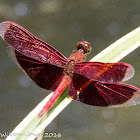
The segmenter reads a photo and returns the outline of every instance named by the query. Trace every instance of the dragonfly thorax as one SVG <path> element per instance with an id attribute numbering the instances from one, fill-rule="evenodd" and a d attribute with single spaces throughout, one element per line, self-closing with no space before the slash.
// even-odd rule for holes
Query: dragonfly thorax
<path id="1" fill-rule="evenodd" d="M 76 62 L 74 61 L 76 60 L 70 59 L 69 59 L 67 63 L 64 67 L 63 74 L 66 75 L 70 76 L 72 79 L 74 71 L 75 70 L 73 70 Z"/>

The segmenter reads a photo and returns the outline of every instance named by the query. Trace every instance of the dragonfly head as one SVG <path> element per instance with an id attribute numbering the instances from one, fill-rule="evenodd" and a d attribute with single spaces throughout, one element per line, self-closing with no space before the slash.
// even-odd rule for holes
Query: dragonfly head
<path id="1" fill-rule="evenodd" d="M 89 54 L 90 53 L 92 49 L 90 43 L 86 41 L 81 41 L 79 42 L 78 42 L 76 47 L 78 51 L 79 50 L 82 49 L 84 52 L 84 54 Z"/>

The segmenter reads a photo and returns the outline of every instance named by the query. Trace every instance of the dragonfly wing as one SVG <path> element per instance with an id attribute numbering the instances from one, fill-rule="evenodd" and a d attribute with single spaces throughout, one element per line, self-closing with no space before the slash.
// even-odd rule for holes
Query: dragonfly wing
<path id="1" fill-rule="evenodd" d="M 89 79 L 81 75 L 74 73 L 74 75 L 72 81 L 70 83 L 68 90 L 68 92 L 72 99 L 77 100 L 83 103 L 96 106 L 107 106 L 107 104 L 103 98 L 100 94 L 98 90 L 95 85 L 96 82 Z"/>
<path id="2" fill-rule="evenodd" d="M 76 63 L 75 67 L 74 68 L 74 72 L 81 75 L 86 77 L 95 81 L 99 81 L 104 82 L 114 83 L 122 81 L 125 81 L 131 78 L 134 74 L 134 70 L 132 66 L 128 64 L 124 63 L 109 63 L 93 62 L 79 62 L 81 63 Z"/>
<path id="3" fill-rule="evenodd" d="M 140 104 L 140 90 L 137 88 L 133 86 L 125 84 L 118 83 L 114 84 L 112 83 L 108 83 L 96 82 L 94 81 L 90 83 L 84 90 L 79 93 L 79 98 L 78 100 L 83 103 L 96 106 L 104 106 L 119 107 L 132 106 L 138 104 Z"/>
<path id="4" fill-rule="evenodd" d="M 15 56 L 17 60 L 20 65 L 31 79 L 39 86 L 48 90 L 52 90 L 54 91 L 57 87 L 61 81 L 63 77 L 63 68 L 52 65 L 47 63 L 43 63 L 37 60 L 27 57 L 15 50 Z"/>
<path id="5" fill-rule="evenodd" d="M 68 92 L 72 99 L 76 100 L 78 95 L 78 91 L 80 90 L 81 86 L 88 82 L 89 80 L 89 79 L 81 75 L 75 73 L 74 72 L 73 77 L 70 83 L 68 88 Z"/>
<path id="6" fill-rule="evenodd" d="M 68 90 L 69 95 L 74 99 L 86 104 L 96 106 L 104 106 L 119 107 L 132 106 L 138 104 L 140 104 L 140 89 L 130 85 L 119 83 L 110 83 L 104 82 L 94 81 L 83 76 L 75 73 L 74 74 L 72 81 L 70 83 Z"/>
<path id="7" fill-rule="evenodd" d="M 19 25 L 12 22 L 7 21 L 5 22 L 0 23 L 0 34 L 3 39 L 17 51 L 23 55 L 25 56 L 33 59 L 43 63 L 47 63 L 55 66 L 62 67 L 66 64 L 67 60 L 68 59 L 64 56 L 58 51 L 50 45 L 39 39 L 32 34 L 28 31 Z"/>

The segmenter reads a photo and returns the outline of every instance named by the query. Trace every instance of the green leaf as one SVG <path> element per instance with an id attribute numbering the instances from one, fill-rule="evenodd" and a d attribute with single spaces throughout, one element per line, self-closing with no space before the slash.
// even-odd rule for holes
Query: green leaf
<path id="1" fill-rule="evenodd" d="M 91 61 L 108 62 L 117 62 L 119 61 L 134 50 L 140 46 L 140 27 L 138 27 L 138 28 L 129 33 L 118 40 L 114 43 L 109 46 L 97 55 L 92 59 L 91 60 Z"/>
<path id="2" fill-rule="evenodd" d="M 67 93 L 67 88 L 61 95 L 58 99 L 50 109 L 41 119 L 37 119 L 37 116 L 40 111 L 52 95 L 54 93 L 51 93 L 39 104 L 31 111 L 27 117 L 23 119 L 23 120 L 13 131 L 7 138 L 7 140 L 13 139 L 20 140 L 25 139 L 23 140 L 30 139 L 34 139 L 38 136 L 41 137 L 41 131 L 50 123 L 72 100 L 71 99 Z M 140 27 L 136 29 L 123 37 L 108 47 L 100 53 L 94 57 L 91 61 L 111 62 L 117 62 L 134 50 L 140 46 Z"/>

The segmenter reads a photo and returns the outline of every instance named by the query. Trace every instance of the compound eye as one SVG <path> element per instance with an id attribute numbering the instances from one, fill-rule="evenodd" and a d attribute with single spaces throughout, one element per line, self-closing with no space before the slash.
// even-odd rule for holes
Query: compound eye
<path id="1" fill-rule="evenodd" d="M 82 42 L 78 42 L 76 48 L 77 50 L 82 49 L 84 48 L 84 44 Z"/>
<path id="2" fill-rule="evenodd" d="M 81 49 L 84 50 L 85 55 L 86 54 L 90 53 L 92 48 L 91 47 L 90 43 L 89 43 L 86 41 L 81 41 L 77 43 L 77 47 L 76 45 L 77 50 Z"/>

